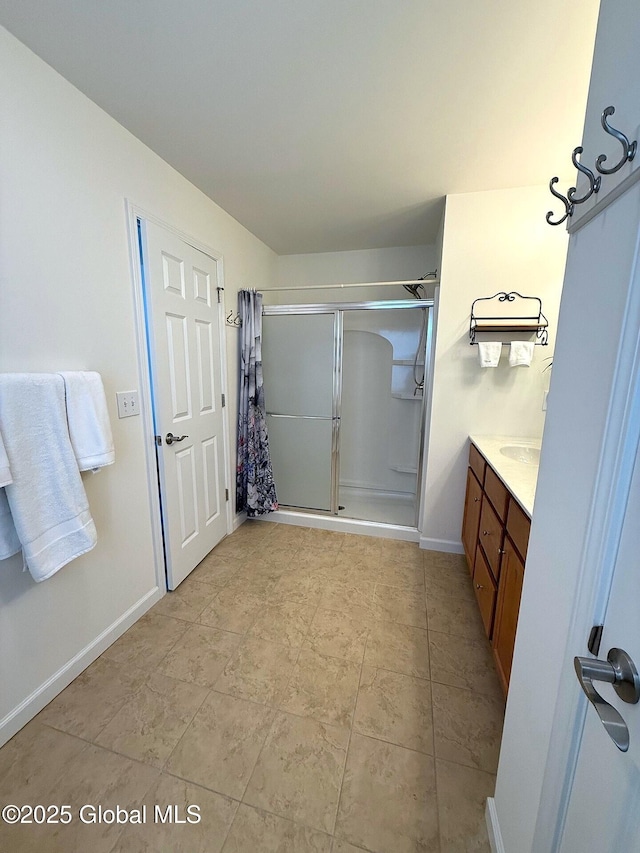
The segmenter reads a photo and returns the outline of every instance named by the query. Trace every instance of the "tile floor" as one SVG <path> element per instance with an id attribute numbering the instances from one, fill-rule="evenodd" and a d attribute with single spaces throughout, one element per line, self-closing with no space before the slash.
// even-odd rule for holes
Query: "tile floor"
<path id="1" fill-rule="evenodd" d="M 493 793 L 504 704 L 462 557 L 421 551 L 413 544 L 269 523 L 248 522 L 218 546 L 179 588 L 156 605 L 0 751 L 0 804 L 71 804 L 71 824 L 0 826 L 1 853 L 318 853 L 485 853 L 489 850 L 484 823 L 484 800 Z M 77 816 L 81 806 L 136 809 L 147 805 L 145 824 L 82 823 Z M 175 806 L 182 821 L 188 804 L 200 806 L 201 823 L 154 823 L 154 806 Z M 82 812 L 89 821 L 95 808 Z"/>

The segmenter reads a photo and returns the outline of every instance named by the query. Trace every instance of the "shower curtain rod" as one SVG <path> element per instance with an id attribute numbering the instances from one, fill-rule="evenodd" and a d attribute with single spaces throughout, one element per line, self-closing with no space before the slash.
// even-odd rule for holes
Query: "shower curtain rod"
<path id="1" fill-rule="evenodd" d="M 390 281 L 370 282 L 356 283 L 334 284 L 284 287 L 273 288 L 270 292 L 277 291 L 289 291 L 327 289 L 340 289 L 356 287 L 367 287 L 412 285 L 439 284 L 439 279 L 433 279 L 428 279 L 407 280 L 397 281 Z"/>

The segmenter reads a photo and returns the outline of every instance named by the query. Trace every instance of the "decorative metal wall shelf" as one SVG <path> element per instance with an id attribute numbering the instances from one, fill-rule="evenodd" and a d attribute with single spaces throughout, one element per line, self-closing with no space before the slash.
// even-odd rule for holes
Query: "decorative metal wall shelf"
<path id="1" fill-rule="evenodd" d="M 628 162 L 633 160 L 637 151 L 637 141 L 630 142 L 626 135 L 612 126 L 607 119 L 615 113 L 614 106 L 607 106 L 601 114 L 601 124 L 604 131 L 619 141 L 623 148 L 621 157 L 615 165 L 607 168 L 604 164 L 608 155 L 602 154 L 597 157 L 595 164 L 595 170 L 600 173 L 597 177 L 594 172 L 578 161 L 577 157 L 583 153 L 583 148 L 579 145 L 572 153 L 572 163 L 576 169 L 587 177 L 589 183 L 588 188 L 581 197 L 576 197 L 577 185 L 568 189 L 566 196 L 557 191 L 554 187 L 559 181 L 558 177 L 550 178 L 549 189 L 552 195 L 564 204 L 564 213 L 553 222 L 554 211 L 549 211 L 546 215 L 547 223 L 554 226 L 559 225 L 572 216 L 575 211 L 577 205 L 582 204 L 599 192 L 602 182 L 602 175 L 607 176 L 616 173 Z"/>
<path id="2" fill-rule="evenodd" d="M 526 332 L 536 334 L 536 345 L 548 345 L 548 321 L 542 311 L 542 303 L 539 297 L 525 296 L 515 291 L 510 292 L 499 292 L 490 297 L 484 297 L 478 298 L 472 303 L 471 310 L 469 336 L 471 345 L 477 344 L 476 333 L 489 333 Z M 484 313 L 484 309 L 491 311 L 490 303 L 494 301 L 500 303 L 509 303 L 513 308 L 513 313 L 494 314 Z M 480 307 L 480 314 L 478 307 L 479 303 L 489 303 Z"/>

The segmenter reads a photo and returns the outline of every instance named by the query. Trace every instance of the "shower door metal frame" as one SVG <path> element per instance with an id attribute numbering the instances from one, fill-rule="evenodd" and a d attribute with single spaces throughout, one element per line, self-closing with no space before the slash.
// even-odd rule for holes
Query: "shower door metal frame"
<path id="1" fill-rule="evenodd" d="M 424 363 L 424 383 L 431 375 L 431 357 L 433 326 L 434 299 L 414 300 L 401 300 L 273 305 L 263 305 L 263 316 L 314 314 L 334 314 L 332 421 L 331 478 L 331 505 L 328 511 L 315 509 L 314 512 L 324 515 L 339 516 L 341 396 L 342 392 L 342 366 L 344 331 L 343 312 L 360 310 L 423 309 L 427 311 L 427 326 L 425 338 Z M 423 385 L 421 413 L 418 464 L 416 478 L 416 527 L 422 501 L 421 489 L 423 476 L 425 421 L 427 396 Z M 281 505 L 285 509 L 305 511 L 309 508 Z"/>

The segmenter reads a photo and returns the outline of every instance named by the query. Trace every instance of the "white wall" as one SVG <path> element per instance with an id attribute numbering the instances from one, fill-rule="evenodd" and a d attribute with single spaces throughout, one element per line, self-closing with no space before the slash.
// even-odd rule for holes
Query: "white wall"
<path id="1" fill-rule="evenodd" d="M 534 187 L 447 196 L 446 202 L 440 278 L 432 406 L 421 543 L 423 547 L 462 551 L 460 536 L 470 433 L 510 435 L 520 437 L 541 437 L 544 421 L 543 392 L 549 385 L 549 371 L 543 372 L 553 351 L 568 238 L 563 228 L 552 228 L 544 221 L 549 205 L 548 188 Z M 549 323 L 549 346 L 535 348 L 531 368 L 508 368 L 508 348 L 504 346 L 501 364 L 495 369 L 480 369 L 477 360 L 477 348 L 469 345 L 468 332 L 472 300 L 505 290 L 540 297 Z"/>
<path id="2" fill-rule="evenodd" d="M 277 260 L 277 287 L 302 287 L 326 284 L 411 280 L 418 279 L 437 268 L 437 253 L 434 245 L 419 246 L 279 256 Z M 281 304 L 305 302 L 352 301 L 411 298 L 407 291 L 399 287 L 355 288 L 304 291 L 290 291 L 280 294 L 269 294 L 269 301 Z"/>
<path id="3" fill-rule="evenodd" d="M 125 198 L 223 254 L 227 307 L 235 309 L 237 288 L 247 286 L 263 288 L 274 283 L 276 258 L 273 252 L 0 27 L 0 101 L 4 106 L 0 134 L 0 273 L 1 277 L 0 362 L 1 371 L 45 371 L 92 369 L 102 373 L 110 409 L 116 447 L 116 465 L 84 480 L 98 532 L 98 547 L 38 586 L 22 570 L 18 557 L 0 563 L 0 743 L 9 736 L 89 662 L 82 653 L 128 611 L 147 607 L 156 586 L 141 417 L 117 421 L 114 392 L 139 387 L 134 330 L 133 296 L 125 216 Z M 227 331 L 230 427 L 233 437 L 237 389 L 237 331 Z M 77 655 L 81 657 L 58 682 L 55 676 Z"/>

